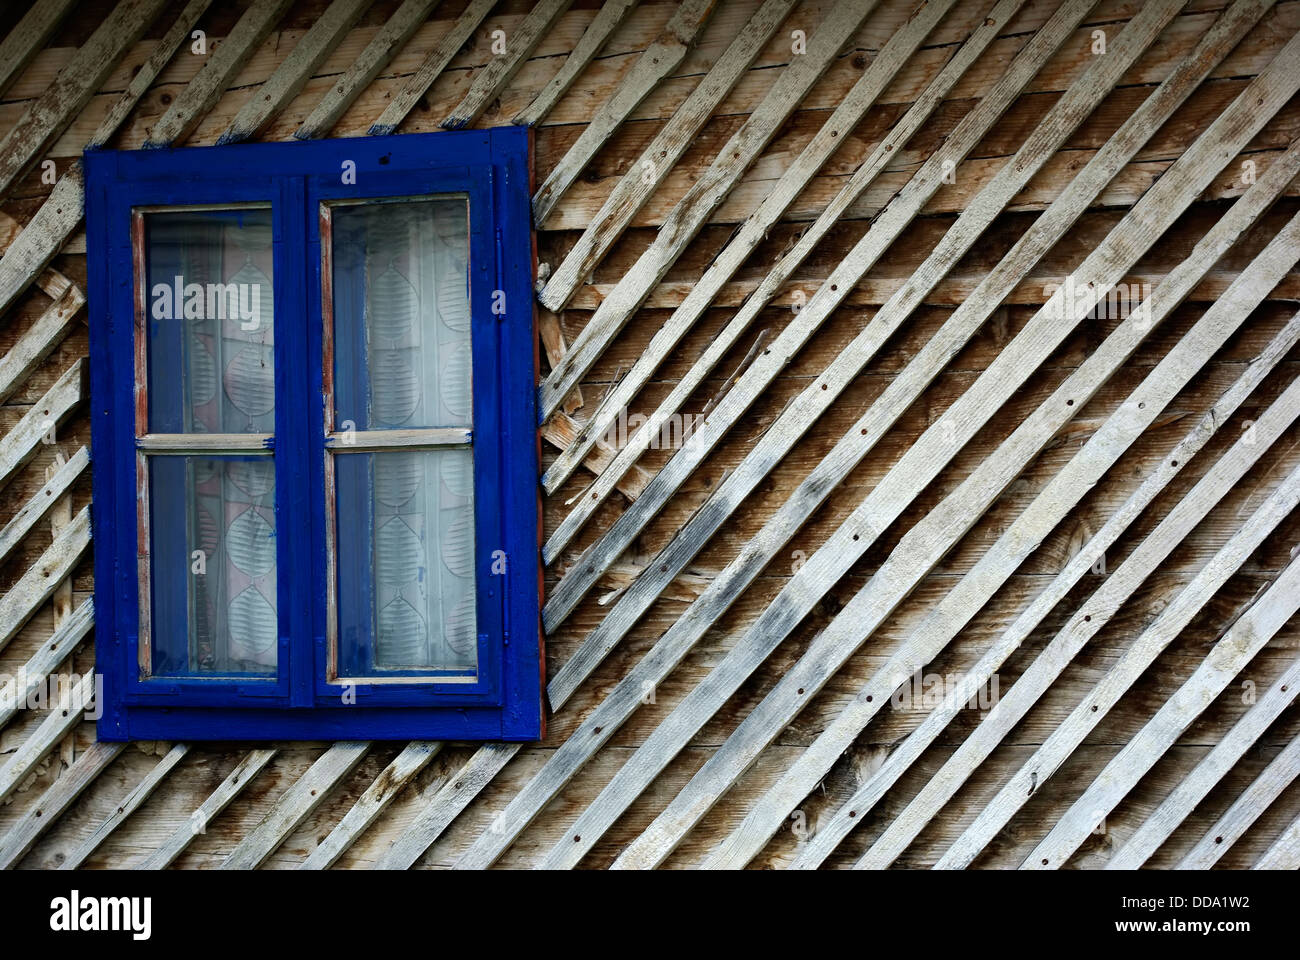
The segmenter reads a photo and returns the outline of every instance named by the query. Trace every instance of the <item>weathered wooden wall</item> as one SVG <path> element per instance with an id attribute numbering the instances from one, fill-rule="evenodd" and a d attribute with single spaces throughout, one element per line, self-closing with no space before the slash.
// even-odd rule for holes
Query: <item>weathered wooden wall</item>
<path id="1" fill-rule="evenodd" d="M 0 484 L 0 672 L 91 673 L 88 422 L 78 364 L 87 354 L 76 160 L 84 147 L 434 131 L 445 125 L 535 122 L 544 404 L 560 409 L 543 430 L 548 467 L 600 408 L 648 416 L 685 380 L 679 413 L 708 415 L 688 450 L 650 449 L 630 469 L 547 472 L 547 661 L 553 706 L 547 741 L 518 748 L 456 744 L 94 744 L 94 726 L 76 713 L 0 709 L 0 866 L 583 866 L 814 865 L 979 866 L 1289 866 L 1300 803 L 1297 577 L 1300 372 L 1296 214 L 1300 211 L 1300 1 L 934 1 L 728 0 L 689 3 L 287 0 L 45 0 L 1 12 L 0 165 Z M 885 702 L 915 657 L 925 673 L 965 674 L 998 645 L 999 710 L 900 709 Z M 1133 316 L 1042 320 L 1050 292 L 1073 273 L 1076 282 L 1151 284 L 1154 330 Z M 754 319 L 715 356 L 707 353 L 746 303 Z M 718 578 L 743 554 L 751 572 L 731 591 Z M 1085 644 L 1048 670 L 1057 634 Z M 207 54 L 191 53 L 190 29 L 206 31 Z M 505 30 L 507 55 L 492 53 L 492 31 Z M 795 331 L 825 317 L 803 346 Z M 691 293 L 716 276 L 717 296 Z"/>

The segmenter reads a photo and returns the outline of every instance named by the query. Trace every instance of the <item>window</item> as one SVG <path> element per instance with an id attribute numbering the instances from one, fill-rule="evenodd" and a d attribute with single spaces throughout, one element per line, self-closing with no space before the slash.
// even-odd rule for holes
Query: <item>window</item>
<path id="1" fill-rule="evenodd" d="M 542 733 L 538 539 L 540 533 L 527 131 L 511 129 L 175 150 L 88 153 L 85 158 L 93 410 L 95 586 L 98 662 L 105 678 L 101 739 L 536 739 Z"/>

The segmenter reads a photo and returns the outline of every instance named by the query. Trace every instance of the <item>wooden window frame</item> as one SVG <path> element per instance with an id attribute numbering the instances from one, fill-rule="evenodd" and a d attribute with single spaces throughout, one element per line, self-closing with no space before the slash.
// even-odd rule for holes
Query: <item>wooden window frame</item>
<path id="1" fill-rule="evenodd" d="M 531 137 L 523 127 L 490 130 L 168 150 L 90 151 L 85 156 L 91 373 L 96 650 L 105 699 L 98 729 L 100 740 L 169 739 L 380 739 L 533 740 L 543 735 L 540 587 L 539 440 L 536 409 L 537 345 L 532 299 L 534 256 L 530 219 Z M 435 426 L 424 430 L 350 433 L 345 450 L 333 421 L 332 380 L 331 211 L 340 204 L 422 198 L 463 193 L 469 202 L 473 429 Z M 473 446 L 478 662 L 475 676 L 335 677 L 333 462 L 336 457 L 379 450 L 448 448 Z M 269 204 L 273 223 L 276 411 L 274 435 L 181 435 L 148 432 L 143 216 L 147 211 L 237 207 Z M 183 453 L 262 455 L 274 458 L 279 647 L 275 677 L 148 676 L 146 659 L 149 624 L 148 460 Z"/>

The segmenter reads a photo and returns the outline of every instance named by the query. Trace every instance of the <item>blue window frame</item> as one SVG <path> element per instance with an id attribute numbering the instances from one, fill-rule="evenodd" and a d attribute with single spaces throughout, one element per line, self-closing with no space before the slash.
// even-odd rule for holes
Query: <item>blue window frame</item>
<path id="1" fill-rule="evenodd" d="M 85 156 L 90 325 L 97 662 L 104 678 L 100 739 L 387 739 L 530 740 L 542 736 L 536 333 L 533 325 L 529 134 L 520 127 L 494 130 L 169 150 L 88 152 Z"/>

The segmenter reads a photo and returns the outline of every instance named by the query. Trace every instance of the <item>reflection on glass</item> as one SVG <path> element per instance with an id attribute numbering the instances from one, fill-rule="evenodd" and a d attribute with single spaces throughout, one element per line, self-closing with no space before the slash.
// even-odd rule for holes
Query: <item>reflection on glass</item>
<path id="1" fill-rule="evenodd" d="M 277 606 L 273 460 L 269 457 L 150 456 L 151 621 L 151 674 L 155 676 L 190 676 L 229 674 L 258 676 L 275 675 L 277 658 Z"/>
<path id="2" fill-rule="evenodd" d="M 477 665 L 472 454 L 467 448 L 426 451 L 336 454 L 339 670 L 340 677 L 361 677 L 383 672 L 473 672 Z"/>
<path id="3" fill-rule="evenodd" d="M 271 210 L 262 208 L 212 211 L 147 213 L 145 219 L 146 297 L 145 304 L 148 341 L 149 432 L 157 433 L 273 433 L 274 409 L 272 242 Z"/>
<path id="4" fill-rule="evenodd" d="M 337 206 L 332 212 L 332 235 L 336 429 L 349 420 L 358 431 L 472 425 L 470 308 L 468 294 L 468 226 L 466 201 L 462 196 L 426 200 Z"/>

